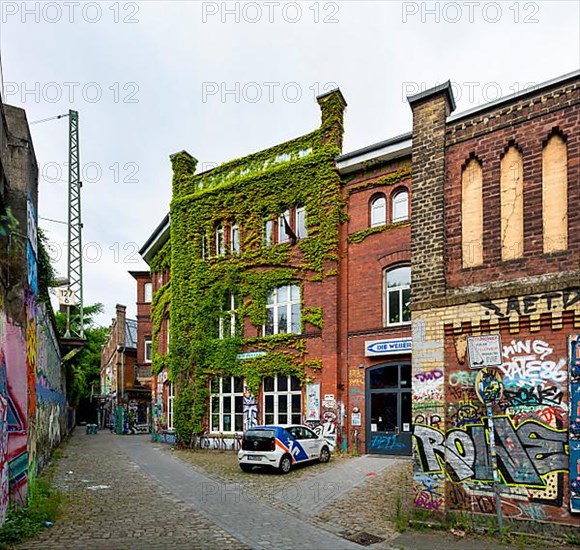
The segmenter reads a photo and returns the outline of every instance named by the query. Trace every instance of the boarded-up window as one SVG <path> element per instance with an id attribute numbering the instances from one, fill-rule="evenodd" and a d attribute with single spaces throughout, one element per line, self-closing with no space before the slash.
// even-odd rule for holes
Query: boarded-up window
<path id="1" fill-rule="evenodd" d="M 553 135 L 544 148 L 542 160 L 542 188 L 543 222 L 543 249 L 545 253 L 566 250 L 568 245 L 568 210 L 567 205 L 568 201 L 567 184 L 567 145 L 559 135 Z"/>
<path id="2" fill-rule="evenodd" d="M 462 174 L 462 196 L 461 213 L 462 219 L 462 257 L 463 267 L 471 267 L 479 265 L 483 263 L 483 225 L 482 168 L 480 163 L 475 159 L 471 159 L 464 168 Z"/>
<path id="3" fill-rule="evenodd" d="M 523 163 L 522 154 L 512 145 L 501 161 L 500 190 L 501 206 L 501 254 L 502 260 L 509 260 L 522 257 L 524 244 L 523 219 L 523 191 L 524 187 L 523 174 Z"/>

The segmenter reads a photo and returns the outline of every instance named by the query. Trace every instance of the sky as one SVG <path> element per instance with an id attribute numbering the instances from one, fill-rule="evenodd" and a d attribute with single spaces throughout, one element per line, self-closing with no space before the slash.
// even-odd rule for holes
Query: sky
<path id="1" fill-rule="evenodd" d="M 313 131 L 321 120 L 315 96 L 339 86 L 347 102 L 344 153 L 411 130 L 412 118 L 406 97 L 451 79 L 458 113 L 580 68 L 580 1 L 424 2 L 374 1 L 227 2 L 213 1 L 16 2 L 0 1 L 0 38 L 3 102 L 25 108 L 30 123 L 77 110 L 79 115 L 82 186 L 84 304 L 102 303 L 106 311 L 95 321 L 109 326 L 117 302 L 127 306 L 128 316 L 135 317 L 136 283 L 127 271 L 148 269 L 137 252 L 170 208 L 171 182 L 170 154 L 185 149 L 199 160 L 198 171 Z M 50 253 L 59 275 L 66 275 L 66 232 L 67 206 L 68 118 L 64 118 L 30 125 L 39 166 L 39 224 L 50 240 Z"/>

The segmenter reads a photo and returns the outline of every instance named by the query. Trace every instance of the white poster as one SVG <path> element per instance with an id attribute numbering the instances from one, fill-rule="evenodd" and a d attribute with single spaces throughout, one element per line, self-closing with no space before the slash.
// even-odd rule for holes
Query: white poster
<path id="1" fill-rule="evenodd" d="M 320 421 L 320 384 L 306 384 L 306 421 Z"/>

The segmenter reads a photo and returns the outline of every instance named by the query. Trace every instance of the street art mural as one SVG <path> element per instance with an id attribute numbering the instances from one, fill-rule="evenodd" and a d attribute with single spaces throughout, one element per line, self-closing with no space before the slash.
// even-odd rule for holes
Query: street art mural
<path id="1" fill-rule="evenodd" d="M 569 337 L 569 351 L 570 389 L 570 407 L 569 430 L 570 457 L 569 468 L 570 510 L 573 513 L 580 513 L 580 335 L 575 335 Z"/>
<path id="2" fill-rule="evenodd" d="M 54 450 L 59 444 L 67 432 L 67 418 L 68 404 L 66 398 L 66 385 L 64 368 L 61 364 L 60 353 L 57 336 L 47 310 L 43 304 L 39 304 L 37 308 L 36 323 L 37 333 L 36 337 L 37 345 L 35 366 L 36 370 L 35 388 L 36 400 L 36 463 L 38 469 L 44 468 L 50 459 Z"/>
<path id="3" fill-rule="evenodd" d="M 516 336 L 506 331 L 502 335 L 502 365 L 497 368 L 504 387 L 503 397 L 494 407 L 494 432 L 500 481 L 501 504 L 504 515 L 514 518 L 574 523 L 576 519 L 566 511 L 575 512 L 580 509 L 580 385 L 574 385 L 574 368 L 580 369 L 577 337 L 571 338 L 567 351 L 565 334 L 519 332 Z M 414 434 L 415 451 L 414 500 L 416 506 L 430 511 L 457 510 L 492 514 L 496 511 L 489 454 L 489 434 L 484 406 L 477 399 L 474 388 L 477 370 L 469 369 L 465 357 L 464 334 L 446 330 L 445 373 L 433 369 L 415 374 L 413 381 L 414 397 Z M 537 299 L 559 301 L 569 306 L 579 297 L 577 291 L 543 296 Z M 510 315 L 507 304 L 496 308 L 490 303 L 485 306 L 489 313 L 498 317 Z M 530 309 L 531 305 L 520 300 L 517 307 Z M 511 308 L 516 312 L 516 301 L 512 300 Z"/>

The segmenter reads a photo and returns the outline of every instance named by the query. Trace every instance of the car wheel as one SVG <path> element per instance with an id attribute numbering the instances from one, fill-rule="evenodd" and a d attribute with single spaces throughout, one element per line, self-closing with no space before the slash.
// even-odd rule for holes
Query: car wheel
<path id="1" fill-rule="evenodd" d="M 290 472 L 292 465 L 291 459 L 289 455 L 285 455 L 281 458 L 278 470 L 279 469 L 280 474 L 286 474 Z"/>
<path id="2" fill-rule="evenodd" d="M 330 458 L 330 453 L 329 449 L 326 446 L 321 449 L 320 453 L 319 460 L 321 463 L 325 463 L 329 462 Z"/>
<path id="3" fill-rule="evenodd" d="M 246 472 L 250 472 L 252 469 L 252 465 L 241 463 L 239 464 L 242 471 Z"/>

